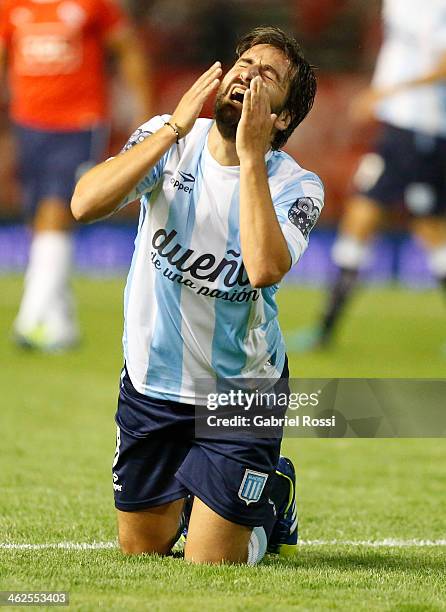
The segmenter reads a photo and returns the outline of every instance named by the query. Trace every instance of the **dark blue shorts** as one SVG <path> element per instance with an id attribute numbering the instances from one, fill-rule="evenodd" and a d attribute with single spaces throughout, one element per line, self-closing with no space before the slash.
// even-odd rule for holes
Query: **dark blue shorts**
<path id="1" fill-rule="evenodd" d="M 26 212 L 30 214 L 34 213 L 40 201 L 45 198 L 59 198 L 69 206 L 76 182 L 82 173 L 100 161 L 104 156 L 108 139 L 108 129 L 105 125 L 90 130 L 74 131 L 43 131 L 15 124 L 15 134 L 17 145 L 18 167 L 24 202 Z"/>
<path id="2" fill-rule="evenodd" d="M 116 508 L 125 511 L 135 511 L 164 504 L 182 498 L 191 493 L 199 498 L 219 515 L 235 523 L 251 527 L 262 525 L 267 512 L 273 474 L 278 463 L 281 438 L 207 439 L 195 438 L 195 406 L 147 397 L 135 391 L 126 370 L 123 370 L 116 417 L 117 429 L 117 443 L 113 467 L 113 484 Z M 281 392 L 288 387 L 288 368 L 286 363 L 281 379 L 277 383 Z M 256 488 L 260 497 L 254 501 L 246 499 Z"/>
<path id="3" fill-rule="evenodd" d="M 444 214 L 446 203 L 446 138 L 432 136 L 384 124 L 378 138 L 374 153 L 365 154 L 361 162 L 355 180 L 360 193 L 376 201 L 385 207 L 402 202 L 413 216 L 432 216 Z"/>

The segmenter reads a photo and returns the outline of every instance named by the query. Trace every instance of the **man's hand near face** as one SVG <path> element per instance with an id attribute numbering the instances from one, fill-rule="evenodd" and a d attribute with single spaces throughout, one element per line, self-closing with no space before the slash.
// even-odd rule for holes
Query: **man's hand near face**
<path id="1" fill-rule="evenodd" d="M 271 113 L 271 106 L 267 87 L 260 76 L 256 76 L 250 83 L 250 88 L 245 91 L 242 112 L 236 135 L 236 148 L 240 163 L 240 236 L 244 264 L 252 285 L 256 287 L 269 286 L 280 281 L 291 265 L 291 258 L 272 203 L 265 161 L 265 155 L 270 148 L 277 114 Z"/>
<path id="2" fill-rule="evenodd" d="M 200 114 L 204 104 L 207 99 L 220 83 L 219 79 L 222 73 L 220 62 L 215 62 L 207 71 L 201 75 L 189 90 L 184 94 L 176 108 L 171 118 L 171 123 L 178 126 L 180 130 L 180 137 L 183 137 L 190 132 Z"/>
<path id="3" fill-rule="evenodd" d="M 245 91 L 242 112 L 236 135 L 236 147 L 238 156 L 240 160 L 247 157 L 254 158 L 263 158 L 265 154 L 271 146 L 272 134 L 277 115 L 271 112 L 271 106 L 267 87 L 260 76 L 256 76 L 250 83 L 250 88 Z"/>

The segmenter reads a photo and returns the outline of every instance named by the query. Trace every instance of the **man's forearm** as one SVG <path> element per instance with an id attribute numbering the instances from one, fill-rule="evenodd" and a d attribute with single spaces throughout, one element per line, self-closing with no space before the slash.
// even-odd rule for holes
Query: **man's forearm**
<path id="1" fill-rule="evenodd" d="M 432 71 L 421 76 L 415 79 L 398 83 L 393 86 L 379 90 L 383 97 L 385 97 L 406 91 L 418 87 L 435 84 L 442 81 L 446 81 L 446 54 L 442 56 L 440 60 Z"/>
<path id="2" fill-rule="evenodd" d="M 152 77 L 150 63 L 149 59 L 144 54 L 141 45 L 134 34 L 131 36 L 126 36 L 120 46 L 118 52 L 118 60 L 120 71 L 128 87 L 134 94 L 137 104 L 137 116 L 142 120 L 137 123 L 142 122 L 153 115 L 153 98 Z"/>
<path id="3" fill-rule="evenodd" d="M 269 188 L 266 168 L 263 156 L 257 158 L 250 158 L 240 161 L 240 233 L 241 247 L 243 260 L 251 285 L 258 287 L 269 286 L 278 282 L 289 269 L 291 265 L 291 259 L 287 244 L 280 227 L 273 205 Z"/>
<path id="4" fill-rule="evenodd" d="M 175 141 L 176 137 L 172 129 L 168 126 L 164 126 L 140 143 L 121 154 L 96 166 L 82 176 L 77 185 L 71 203 L 71 210 L 76 220 L 84 222 L 90 222 L 107 216 L 113 213 L 119 205 L 143 178 L 154 166 Z"/>

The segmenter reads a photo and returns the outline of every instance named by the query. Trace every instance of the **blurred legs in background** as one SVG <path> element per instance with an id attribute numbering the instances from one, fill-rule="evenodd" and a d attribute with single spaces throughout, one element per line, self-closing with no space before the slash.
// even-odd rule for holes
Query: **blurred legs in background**
<path id="1" fill-rule="evenodd" d="M 74 300 L 70 284 L 73 253 L 73 232 L 74 222 L 70 209 L 70 201 L 75 183 L 80 174 L 103 158 L 108 140 L 109 128 L 101 124 L 92 129 L 72 131 L 45 131 L 16 125 L 16 135 L 19 163 L 19 172 L 25 209 L 32 220 L 32 239 L 25 279 L 23 295 L 14 327 L 15 340 L 21 346 L 49 352 L 65 350 L 76 346 L 79 340 L 79 331 Z"/>
<path id="2" fill-rule="evenodd" d="M 79 338 L 79 331 L 70 281 L 73 248 L 71 231 L 73 222 L 67 203 L 58 197 L 44 199 L 39 202 L 33 226 L 33 234 L 28 265 L 25 277 L 24 290 L 18 314 L 14 326 L 16 338 L 20 345 L 49 351 L 65 349 L 75 345 Z"/>
<path id="3" fill-rule="evenodd" d="M 288 350 L 302 352 L 325 346 L 329 343 L 342 316 L 358 280 L 359 274 L 369 261 L 369 245 L 381 226 L 385 213 L 398 202 L 403 203 L 412 220 L 412 232 L 420 241 L 426 252 L 428 265 L 432 274 L 442 286 L 446 286 L 446 225 L 445 212 L 446 184 L 445 180 L 446 139 L 388 125 L 384 123 L 374 151 L 363 156 L 354 178 L 357 195 L 350 199 L 340 223 L 338 236 L 332 248 L 332 259 L 337 267 L 336 279 L 330 289 L 326 306 L 317 325 L 313 329 L 296 332 L 287 339 Z"/>
<path id="4" fill-rule="evenodd" d="M 148 72 L 149 61 L 135 28 L 117 2 L 91 0 L 87 3 L 58 0 L 30 3 L 26 0 L 16 0 L 2 7 L 0 22 L 0 74 L 5 67 L 8 73 L 10 120 L 15 133 L 18 173 L 23 205 L 28 220 L 32 219 L 33 234 L 23 296 L 14 326 L 15 339 L 19 345 L 44 351 L 64 350 L 78 344 L 79 333 L 69 282 L 72 258 L 72 218 L 69 207 L 76 182 L 84 171 L 102 160 L 107 149 L 112 107 L 115 103 L 109 83 L 118 77 L 125 84 L 126 106 L 130 108 L 129 121 L 135 128 L 153 114 L 151 80 Z"/>
<path id="5" fill-rule="evenodd" d="M 369 245 L 381 225 L 383 217 L 383 210 L 377 202 L 366 197 L 358 195 L 350 200 L 340 226 L 340 232 L 333 246 L 332 253 L 332 258 L 338 269 L 335 280 L 329 291 L 326 305 L 318 325 L 311 329 L 298 331 L 287 339 L 287 347 L 297 352 L 303 352 L 325 346 L 331 340 L 337 324 L 340 319 L 357 284 L 359 273 L 369 259 Z"/>
<path id="6" fill-rule="evenodd" d="M 383 212 L 378 203 L 363 196 L 357 196 L 350 201 L 347 206 L 347 211 L 341 222 L 339 234 L 333 246 L 332 253 L 332 258 L 338 269 L 336 280 L 331 288 L 328 299 L 322 318 L 319 343 L 324 344 L 329 341 L 349 299 L 357 283 L 360 270 L 364 267 L 369 258 L 369 245 L 382 223 Z"/>
<path id="7" fill-rule="evenodd" d="M 446 219 L 443 217 L 430 217 L 415 219 L 413 222 L 413 232 L 420 240 L 427 252 L 428 256 L 428 263 L 431 273 L 437 280 L 442 287 L 446 290 Z"/>
<path id="8" fill-rule="evenodd" d="M 318 325 L 311 329 L 298 331 L 288 339 L 287 345 L 289 349 L 299 352 L 325 347 L 333 337 L 338 323 L 343 315 L 358 281 L 359 273 L 368 262 L 370 253 L 369 245 L 383 221 L 383 210 L 377 202 L 362 196 L 357 196 L 348 203 L 346 212 L 340 224 L 340 232 L 333 245 L 332 258 L 337 267 L 336 279 L 329 290 L 327 301 Z M 441 287 L 446 291 L 446 220 L 441 216 L 417 217 L 412 222 L 412 231 L 420 241 L 426 251 L 429 268 Z"/>

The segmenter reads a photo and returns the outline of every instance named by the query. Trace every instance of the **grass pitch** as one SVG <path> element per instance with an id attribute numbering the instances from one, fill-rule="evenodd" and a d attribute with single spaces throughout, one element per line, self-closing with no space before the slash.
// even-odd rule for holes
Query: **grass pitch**
<path id="1" fill-rule="evenodd" d="M 260 567 L 193 567 L 178 559 L 143 556 L 125 558 L 114 548 L 93 550 L 0 548 L 0 590 L 69 590 L 72 610 L 144 610 L 380 610 L 425 611 L 446 609 L 446 546 L 429 546 L 433 541 L 446 540 L 445 440 L 288 439 L 284 443 L 284 452 L 292 457 L 297 466 L 301 537 L 305 541 L 294 558 L 268 557 Z M 77 280 L 76 285 L 85 339 L 79 351 L 64 355 L 44 356 L 20 352 L 7 339 L 19 299 L 21 280 L 16 277 L 0 278 L 0 361 L 1 395 L 0 544 L 55 544 L 65 542 L 110 542 L 116 538 L 109 465 L 114 451 L 114 416 L 121 362 L 122 280 Z M 367 289 L 351 305 L 349 322 L 340 331 L 337 343 L 329 351 L 306 356 L 289 355 L 292 375 L 310 377 L 445 377 L 446 359 L 439 350 L 446 339 L 446 311 L 440 295 L 434 292 L 415 293 L 398 289 Z M 315 290 L 283 288 L 280 297 L 283 330 L 311 323 L 320 304 L 321 294 Z M 388 539 L 387 546 L 370 545 Z"/>

